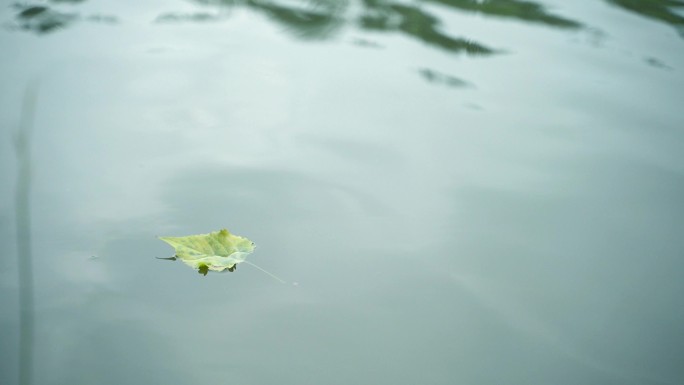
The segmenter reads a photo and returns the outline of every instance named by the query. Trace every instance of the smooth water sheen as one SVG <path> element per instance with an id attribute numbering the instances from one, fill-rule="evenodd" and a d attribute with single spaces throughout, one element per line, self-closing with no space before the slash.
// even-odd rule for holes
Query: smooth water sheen
<path id="1" fill-rule="evenodd" d="M 237 384 L 241 385 L 592 384 L 684 384 L 684 1 L 676 0 L 479 1 L 471 0 L 333 0 L 55 1 L 21 5 L 5 0 L 0 11 L 0 243 L 0 384 L 19 382 L 19 267 L 17 213 L 21 216 L 21 167 L 14 140 L 21 124 L 23 99 L 31 83 L 38 89 L 30 143 L 30 240 L 34 303 L 33 384 Z M 258 246 L 250 261 L 288 281 L 283 285 L 252 266 L 240 265 L 236 272 L 201 275 L 181 263 L 156 259 L 171 256 L 174 250 L 155 237 L 205 233 L 223 228 L 253 240 Z"/>

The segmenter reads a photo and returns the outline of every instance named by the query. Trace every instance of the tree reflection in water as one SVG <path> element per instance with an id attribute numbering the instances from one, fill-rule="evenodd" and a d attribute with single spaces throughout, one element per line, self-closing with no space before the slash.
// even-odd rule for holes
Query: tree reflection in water
<path id="1" fill-rule="evenodd" d="M 537 3 L 528 1 L 506 0 L 491 0 L 487 1 L 469 0 L 423 0 L 424 2 L 441 4 L 457 10 L 472 13 L 476 13 L 488 16 L 521 20 L 521 21 L 548 25 L 549 26 L 561 28 L 580 28 L 582 24 L 573 20 L 548 13 L 543 6 Z"/>
<path id="2" fill-rule="evenodd" d="M 373 0 L 364 0 L 365 10 L 359 21 L 361 28 L 368 30 L 395 32 L 401 33 L 435 47 L 448 51 L 457 53 L 463 51 L 469 54 L 478 54 L 482 55 L 491 54 L 494 50 L 471 40 L 462 38 L 456 38 L 439 31 L 439 19 L 415 6 L 409 6 L 398 3 Z"/>
<path id="3" fill-rule="evenodd" d="M 678 8 L 684 11 L 684 0 L 607 0 L 608 2 L 621 8 L 638 14 L 645 17 L 663 22 L 672 26 L 677 30 L 680 36 L 684 38 L 684 16 L 675 12 Z"/>
<path id="4" fill-rule="evenodd" d="M 15 5 L 15 8 L 19 10 L 16 17 L 17 21 L 17 26 L 22 29 L 31 31 L 40 34 L 52 32 L 61 28 L 65 27 L 74 21 L 78 16 L 74 13 L 65 13 L 57 11 L 46 6 L 29 6 Z"/>
<path id="5" fill-rule="evenodd" d="M 438 4 L 454 11 L 471 13 L 475 12 L 483 15 L 509 18 L 561 28 L 580 28 L 582 23 L 548 13 L 542 5 L 533 2 L 512 0 L 492 0 L 485 2 L 470 0 L 426 0 L 411 2 L 376 0 L 362 0 L 352 5 L 351 1 L 329 0 L 188 0 L 201 6 L 212 7 L 217 11 L 240 7 L 263 15 L 297 38 L 309 40 L 330 38 L 343 27 L 348 26 L 363 30 L 401 34 L 420 41 L 432 47 L 455 53 L 463 52 L 469 54 L 484 55 L 494 53 L 493 49 L 472 39 L 450 35 L 440 29 L 441 21 L 434 13 L 427 11 L 423 4 Z M 48 5 L 16 5 L 15 26 L 38 34 L 52 32 L 66 27 L 79 20 L 114 22 L 116 18 L 109 16 L 82 17 L 78 13 L 60 11 L 61 3 L 79 3 L 85 0 L 52 0 Z M 180 22 L 198 22 L 219 21 L 223 19 L 222 15 L 209 12 L 179 13 L 159 14 L 156 21 L 165 23 Z"/>
<path id="6" fill-rule="evenodd" d="M 79 20 L 84 20 L 92 22 L 111 24 L 117 23 L 118 19 L 110 15 L 93 14 L 83 18 L 79 13 L 71 11 L 67 12 L 58 10 L 56 6 L 23 4 L 16 4 L 12 7 L 17 11 L 14 24 L 9 25 L 13 28 L 32 32 L 40 35 L 64 29 Z M 52 0 L 52 2 L 59 3 L 79 3 L 85 0 Z"/>
<path id="7" fill-rule="evenodd" d="M 264 15 L 300 39 L 326 39 L 347 24 L 361 29 L 399 33 L 424 42 L 434 47 L 454 52 L 464 52 L 474 54 L 492 53 L 492 49 L 468 39 L 451 36 L 439 30 L 440 20 L 436 15 L 427 11 L 422 5 L 439 5 L 446 9 L 463 13 L 476 13 L 484 16 L 510 19 L 557 28 L 576 29 L 584 27 L 581 22 L 549 12 L 542 4 L 531 1 L 509 0 L 425 0 L 405 1 L 383 0 L 361 0 L 354 7 L 351 0 L 187 0 L 198 5 L 220 9 L 239 7 L 246 8 Z M 114 23 L 118 19 L 112 16 L 94 15 L 83 17 L 73 10 L 73 6 L 86 0 L 52 0 L 37 4 L 25 3 L 13 5 L 16 11 L 13 27 L 41 34 L 57 31 L 79 21 Z M 684 38 L 684 17 L 678 9 L 684 8 L 684 0 L 603 0 L 608 3 L 627 11 L 674 26 Z M 205 12 L 191 13 L 166 13 L 159 16 L 156 21 L 169 22 L 202 22 L 222 20 L 220 16 Z M 64 3 L 69 3 L 69 11 L 60 10 Z"/>
<path id="8" fill-rule="evenodd" d="M 170 12 L 161 14 L 153 21 L 165 24 L 190 22 L 199 23 L 229 21 L 230 10 L 240 8 L 262 15 L 297 39 L 309 41 L 331 39 L 344 28 L 354 28 L 367 33 L 397 34 L 449 53 L 476 56 L 485 56 L 497 53 L 497 49 L 469 37 L 457 36 L 444 30 L 436 6 L 443 12 L 447 11 L 520 21 L 528 24 L 575 31 L 584 27 L 581 22 L 549 12 L 542 4 L 532 1 L 510 0 L 415 0 L 411 1 L 391 0 L 187 0 L 207 10 L 187 13 Z M 65 28 L 78 21 L 117 23 L 117 18 L 112 16 L 94 15 L 83 17 L 74 10 L 74 3 L 81 3 L 86 0 L 52 0 L 48 3 L 16 5 L 15 28 L 41 34 L 49 33 Z M 674 26 L 684 38 L 684 17 L 676 13 L 676 7 L 684 7 L 684 0 L 604 0 L 613 6 Z M 447 74 L 434 75 L 438 71 L 420 72 L 424 80 L 430 83 L 440 82 L 455 87 L 458 82 L 448 80 L 451 76 Z M 62 11 L 60 3 L 70 3 L 69 12 Z M 364 46 L 377 48 L 382 46 L 373 42 Z M 357 39 L 354 44 L 361 45 L 369 40 Z"/>

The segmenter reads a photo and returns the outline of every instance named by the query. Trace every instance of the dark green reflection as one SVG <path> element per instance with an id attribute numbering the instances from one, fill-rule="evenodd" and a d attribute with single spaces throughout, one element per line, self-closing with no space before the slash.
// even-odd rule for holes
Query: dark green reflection
<path id="1" fill-rule="evenodd" d="M 233 7 L 239 6 L 246 7 L 263 14 L 300 38 L 326 38 L 347 23 L 371 32 L 387 32 L 398 33 L 436 48 L 455 53 L 463 52 L 475 55 L 493 54 L 495 50 L 471 39 L 450 35 L 440 28 L 441 21 L 434 13 L 420 6 L 420 2 L 441 4 L 452 10 L 463 12 L 474 12 L 491 16 L 509 18 L 561 28 L 580 28 L 582 23 L 549 13 L 542 5 L 531 1 L 501 0 L 480 1 L 472 0 L 422 0 L 416 3 L 411 3 L 389 0 L 361 0 L 358 14 L 346 15 L 349 6 L 346 1 L 321 0 L 313 1 L 241 0 L 192 0 L 196 3 L 208 6 Z M 191 18 L 177 18 L 177 21 L 193 20 Z"/>
<path id="2" fill-rule="evenodd" d="M 346 8 L 335 6 L 330 2 L 319 2 L 308 8 L 295 8 L 268 2 L 254 1 L 247 1 L 248 5 L 253 9 L 262 12 L 275 22 L 287 27 L 288 31 L 301 38 L 326 38 L 342 26 L 343 20 L 337 16 Z M 345 2 L 339 2 L 341 5 Z"/>
<path id="3" fill-rule="evenodd" d="M 16 15 L 14 24 L 16 28 L 38 34 L 44 34 L 60 30 L 69 26 L 75 22 L 82 19 L 78 13 L 70 12 L 62 12 L 53 7 L 45 5 L 19 4 L 15 4 L 14 7 L 18 12 Z M 117 23 L 118 19 L 112 15 L 93 14 L 84 19 L 91 22 L 111 24 Z M 77 0 L 51 0 L 57 3 L 78 3 L 83 1 Z"/>
<path id="4" fill-rule="evenodd" d="M 211 6 L 231 7 L 242 6 L 264 15 L 287 31 L 299 38 L 306 39 L 325 39 L 330 37 L 347 23 L 357 26 L 364 30 L 371 31 L 401 33 L 435 47 L 452 52 L 466 52 L 470 54 L 489 54 L 495 52 L 491 48 L 468 39 L 453 37 L 439 30 L 440 21 L 437 17 L 415 6 L 401 4 L 397 2 L 385 2 L 374 0 L 362 0 L 361 15 L 344 17 L 348 8 L 348 2 L 327 0 L 285 2 L 250 0 L 192 0 L 196 3 Z M 188 18 L 177 18 L 177 21 L 188 21 Z M 164 21 L 169 21 L 173 17 L 165 17 Z"/>
<path id="5" fill-rule="evenodd" d="M 365 29 L 379 31 L 397 31 L 436 47 L 452 52 L 460 52 L 464 51 L 470 54 L 492 54 L 494 50 L 473 41 L 461 38 L 454 38 L 438 30 L 439 19 L 415 6 L 409 6 L 397 3 L 391 3 L 375 0 L 364 0 L 365 12 L 360 19 L 360 26 Z"/>
<path id="6" fill-rule="evenodd" d="M 358 0 L 354 7 L 350 6 L 352 0 L 188 0 L 205 8 L 210 12 L 170 12 L 161 14 L 154 20 L 159 23 L 174 23 L 185 22 L 202 23 L 229 19 L 231 9 L 244 8 L 264 16 L 287 32 L 299 39 L 308 40 L 327 40 L 344 27 L 353 27 L 365 32 L 379 34 L 397 34 L 422 43 L 429 47 L 451 53 L 481 56 L 491 55 L 500 51 L 476 40 L 445 31 L 440 18 L 445 12 L 476 13 L 488 16 L 512 19 L 556 28 L 575 29 L 583 27 L 580 22 L 550 13 L 540 4 L 532 1 L 512 0 L 418 0 L 411 2 L 399 0 Z M 78 18 L 78 14 L 62 13 L 43 5 L 22 7 L 17 17 L 22 28 L 40 33 L 48 32 L 64 27 Z M 440 84 L 452 87 L 462 87 L 469 84 L 461 79 L 429 69 L 423 69 L 418 72 L 430 84 Z M 363 39 L 357 39 L 354 44 L 377 48 L 383 45 Z M 114 19 L 101 16 L 85 20 L 110 21 Z M 57 2 L 78 3 L 82 0 L 51 0 Z M 678 3 L 684 0 L 661 0 L 661 2 Z M 631 2 L 628 0 L 610 0 L 616 2 Z"/>
<path id="7" fill-rule="evenodd" d="M 219 12 L 162 13 L 154 21 L 166 23 L 181 22 L 204 22 L 221 20 L 229 14 L 220 11 L 237 7 L 246 8 L 263 15 L 297 38 L 310 40 L 330 38 L 344 26 L 352 26 L 368 32 L 397 33 L 435 48 L 454 53 L 465 53 L 473 55 L 487 55 L 497 52 L 493 48 L 469 38 L 453 35 L 443 30 L 438 12 L 423 4 L 430 3 L 442 5 L 443 10 L 481 14 L 489 16 L 509 18 L 561 28 L 580 28 L 582 23 L 549 13 L 542 5 L 531 1 L 509 0 L 419 0 L 412 2 L 393 0 L 359 0 L 357 6 L 350 6 L 350 0 L 189 0 L 201 6 L 212 7 Z M 77 14 L 61 12 L 43 4 L 18 6 L 19 12 L 17 19 L 22 28 L 40 33 L 49 32 L 66 26 L 78 18 Z M 113 22 L 115 18 L 98 16 L 86 20 Z M 85 0 L 50 0 L 54 3 L 79 3 Z"/>
<path id="8" fill-rule="evenodd" d="M 73 13 L 63 13 L 52 9 L 46 6 L 38 5 L 14 5 L 19 11 L 16 18 L 18 26 L 22 29 L 32 31 L 39 34 L 47 33 L 65 27 L 77 19 L 77 15 Z"/>
<path id="9" fill-rule="evenodd" d="M 421 76 L 425 80 L 430 83 L 436 84 L 440 84 L 445 85 L 449 87 L 458 88 L 467 87 L 471 84 L 459 78 L 443 73 L 427 68 L 423 68 L 418 71 Z"/>
<path id="10" fill-rule="evenodd" d="M 323 39 L 329 37 L 345 24 L 342 15 L 347 10 L 348 2 L 343 0 L 321 0 L 289 2 L 285 4 L 273 1 L 245 0 L 191 0 L 196 3 L 208 6 L 216 6 L 224 8 L 245 7 L 264 15 L 277 24 L 283 27 L 285 31 L 301 39 Z M 176 17 L 176 18 L 166 16 L 163 21 L 208 21 L 207 19 L 201 18 Z"/>
<path id="11" fill-rule="evenodd" d="M 421 0 L 427 2 L 438 3 L 456 9 L 469 12 L 474 12 L 489 16 L 516 19 L 528 22 L 539 23 L 561 28 L 578 28 L 583 25 L 576 21 L 551 14 L 547 12 L 543 6 L 537 3 L 528 1 L 506 0 L 490 0 L 486 1 L 470 0 Z"/>
<path id="12" fill-rule="evenodd" d="M 199 12 L 194 13 L 166 13 L 159 15 L 155 21 L 163 23 L 182 22 L 208 22 L 217 21 L 222 18 L 218 15 L 209 13 Z"/>
<path id="13" fill-rule="evenodd" d="M 417 4 L 424 3 L 438 4 L 455 11 L 516 20 L 527 23 L 540 24 L 556 28 L 573 29 L 583 28 L 583 24 L 576 20 L 551 13 L 541 4 L 531 1 L 509 0 L 420 0 L 416 4 L 387 0 L 361 0 L 360 15 L 344 17 L 349 6 L 347 1 L 320 0 L 309 1 L 247 0 L 191 0 L 201 5 L 227 7 L 246 7 L 263 14 L 298 37 L 307 39 L 328 37 L 347 22 L 354 24 L 365 30 L 401 33 L 424 42 L 431 46 L 454 52 L 466 52 L 472 54 L 482 54 L 493 53 L 492 49 L 468 39 L 453 37 L 439 30 L 440 19 Z M 606 0 L 621 8 L 674 26 L 684 37 L 684 17 L 674 11 L 675 7 L 684 7 L 684 0 Z M 197 13 L 187 15 L 169 14 L 159 17 L 163 21 L 207 21 L 216 19 L 208 14 Z"/>
<path id="14" fill-rule="evenodd" d="M 675 8 L 684 7 L 684 1 L 680 0 L 607 0 L 608 2 L 617 6 L 645 17 L 661 21 L 676 28 L 680 36 L 684 37 L 684 17 L 674 11 Z"/>
<path id="15" fill-rule="evenodd" d="M 114 24 L 118 23 L 118 18 L 114 16 L 110 15 L 94 14 L 89 16 L 85 19 L 88 21 L 107 24 Z"/>

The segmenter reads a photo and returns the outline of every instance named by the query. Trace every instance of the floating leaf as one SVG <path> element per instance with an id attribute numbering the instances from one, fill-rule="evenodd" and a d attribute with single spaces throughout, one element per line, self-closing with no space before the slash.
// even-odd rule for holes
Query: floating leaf
<path id="1" fill-rule="evenodd" d="M 253 252 L 255 247 L 253 242 L 243 237 L 231 234 L 228 230 L 225 229 L 207 234 L 194 235 L 182 237 L 158 237 L 175 248 L 175 257 L 167 259 L 174 259 L 178 258 L 191 267 L 198 270 L 201 274 L 206 275 L 208 271 L 215 271 L 220 272 L 225 270 L 234 271 L 237 264 L 244 262 L 246 257 Z"/>

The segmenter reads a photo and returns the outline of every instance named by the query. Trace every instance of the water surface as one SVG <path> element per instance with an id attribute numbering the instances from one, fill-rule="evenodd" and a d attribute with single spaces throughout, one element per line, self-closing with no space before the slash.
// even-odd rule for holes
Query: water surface
<path id="1" fill-rule="evenodd" d="M 684 3 L 677 1 L 417 1 L 146 1 L 131 3 L 92 0 L 39 2 L 18 7 L 6 1 L 1 11 L 0 166 L 0 235 L 5 251 L 0 261 L 0 384 L 18 383 L 19 315 L 15 216 L 18 167 L 13 144 L 27 83 L 38 82 L 38 95 L 32 139 L 31 239 L 35 305 L 34 384 L 208 383 L 269 384 L 677 384 L 684 382 L 684 279 L 684 204 L 683 113 Z M 250 260 L 288 281 L 284 285 L 243 264 L 234 273 L 200 275 L 180 263 L 156 260 L 173 252 L 155 236 L 204 233 L 225 227 L 256 242 L 257 249 Z"/>

